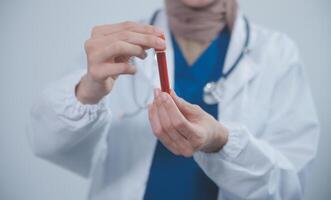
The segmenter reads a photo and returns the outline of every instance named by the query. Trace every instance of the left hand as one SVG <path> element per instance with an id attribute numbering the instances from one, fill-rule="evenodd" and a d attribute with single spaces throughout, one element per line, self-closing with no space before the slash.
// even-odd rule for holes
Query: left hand
<path id="1" fill-rule="evenodd" d="M 170 151 L 176 155 L 181 155 L 187 157 L 191 157 L 196 151 L 200 150 L 209 153 L 218 151 L 226 144 L 228 137 L 228 130 L 220 123 L 210 115 L 203 110 L 197 105 L 190 104 L 176 95 L 174 91 L 172 90 L 170 95 L 155 88 L 154 95 L 154 101 L 149 107 L 149 120 L 153 131 L 155 135 Z"/>

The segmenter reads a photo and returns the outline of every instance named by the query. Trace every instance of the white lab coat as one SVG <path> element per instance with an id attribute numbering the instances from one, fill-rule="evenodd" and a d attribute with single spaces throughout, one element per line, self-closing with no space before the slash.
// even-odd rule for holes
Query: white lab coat
<path id="1" fill-rule="evenodd" d="M 307 169 L 316 155 L 319 133 L 319 125 L 309 88 L 303 70 L 303 66 L 296 46 L 288 37 L 283 34 L 267 30 L 251 23 L 251 35 L 249 51 L 226 81 L 217 88 L 222 94 L 222 100 L 219 104 L 219 121 L 227 127 L 230 133 L 228 142 L 221 151 L 214 153 L 195 152 L 194 159 L 203 170 L 219 187 L 219 199 L 302 199 Z M 74 88 L 86 70 L 80 70 L 50 85 L 32 109 L 29 136 L 34 151 L 37 155 L 91 179 L 90 199 L 97 200 L 113 199 L 120 200 L 129 200 L 142 199 L 145 189 L 156 143 L 156 139 L 151 130 L 146 109 L 132 117 L 123 117 L 124 113 L 136 110 L 137 106 L 134 101 L 132 81 L 135 77 L 135 90 L 139 93 L 138 100 L 142 103 L 148 94 L 152 100 L 152 88 L 159 86 L 154 57 L 150 52 L 146 61 L 137 61 L 138 71 L 135 76 L 122 76 L 118 79 L 112 92 L 96 105 L 82 105 L 75 97 Z M 235 24 L 224 68 L 226 72 L 239 55 L 244 43 L 246 31 L 242 15 L 238 14 Z M 173 86 L 174 74 L 173 49 L 169 39 L 167 51 L 170 78 Z M 165 13 L 161 12 L 155 24 L 166 31 L 166 38 L 170 38 Z"/>

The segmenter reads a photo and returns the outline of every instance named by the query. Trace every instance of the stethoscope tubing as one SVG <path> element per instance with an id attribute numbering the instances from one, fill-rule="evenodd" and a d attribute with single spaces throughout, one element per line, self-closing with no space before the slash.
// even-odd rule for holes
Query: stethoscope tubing
<path id="1" fill-rule="evenodd" d="M 227 79 L 229 77 L 239 64 L 240 62 L 248 52 L 249 50 L 250 37 L 251 31 L 249 20 L 244 16 L 245 27 L 246 31 L 246 37 L 244 45 L 240 54 L 233 64 L 232 65 L 227 72 L 222 72 L 222 74 L 219 80 L 215 82 L 211 82 L 206 84 L 204 88 L 204 99 L 207 104 L 217 104 L 217 102 L 222 101 L 220 97 L 215 91 L 216 86 L 219 81 L 223 81 Z M 147 108 L 148 104 L 148 101 L 152 93 L 152 90 L 147 96 L 142 104 L 139 103 L 137 95 L 138 95 L 136 90 L 135 87 L 135 78 L 134 76 L 132 82 L 133 98 L 135 103 L 137 107 L 137 109 L 136 110 L 129 113 L 126 113 L 121 116 L 126 117 L 132 117 L 140 113 L 143 109 Z M 150 25 L 155 25 L 158 16 L 161 10 L 156 10 L 153 14 L 149 22 Z"/>

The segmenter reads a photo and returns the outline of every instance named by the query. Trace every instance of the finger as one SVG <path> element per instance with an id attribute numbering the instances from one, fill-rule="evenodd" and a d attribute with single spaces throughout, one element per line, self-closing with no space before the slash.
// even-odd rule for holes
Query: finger
<path id="1" fill-rule="evenodd" d="M 154 35 L 143 34 L 130 31 L 123 31 L 125 32 L 121 32 L 110 35 L 104 36 L 106 37 L 101 37 L 93 39 L 91 39 L 94 44 L 93 45 L 93 46 L 102 47 L 119 40 L 136 45 L 140 46 L 145 50 L 150 48 L 159 49 L 165 49 L 166 45 L 164 40 Z"/>
<path id="2" fill-rule="evenodd" d="M 172 98 L 174 102 L 182 113 L 187 114 L 193 114 L 199 111 L 200 111 L 200 107 L 196 105 L 192 104 L 177 96 L 175 92 L 172 90 L 171 89 L 170 95 Z"/>
<path id="3" fill-rule="evenodd" d="M 171 122 L 172 126 L 180 133 L 181 133 L 189 142 L 192 137 L 192 135 L 194 132 L 193 128 L 190 124 L 190 123 L 184 116 L 180 111 L 175 103 L 171 97 L 166 93 L 162 93 L 162 97 L 164 102 L 164 104 L 163 104 Z"/>
<path id="4" fill-rule="evenodd" d="M 151 126 L 152 130 L 155 135 L 162 143 L 167 149 L 176 155 L 179 155 L 179 152 L 175 143 L 171 140 L 167 134 L 165 134 L 160 123 L 156 109 L 155 105 L 153 102 L 149 107 L 149 119 Z"/>
<path id="5" fill-rule="evenodd" d="M 157 106 L 158 116 L 160 120 L 161 125 L 163 129 L 177 145 L 177 146 L 182 154 L 183 155 L 187 157 L 192 156 L 193 152 L 193 148 L 191 144 L 179 133 L 178 132 L 173 126 L 165 108 L 163 104 L 164 104 L 163 93 L 162 93 L 158 96 L 157 101 Z"/>
<path id="6" fill-rule="evenodd" d="M 161 92 L 162 91 L 158 88 L 155 88 L 154 91 L 154 101 L 156 101 L 156 99 Z"/>
<path id="7" fill-rule="evenodd" d="M 113 43 L 112 43 L 101 49 L 92 53 L 88 54 L 89 58 L 88 58 L 90 62 L 95 63 L 99 63 L 110 59 L 119 56 L 129 56 L 127 57 L 135 56 L 143 59 L 147 56 L 146 53 L 142 47 L 135 45 L 122 41 L 117 41 Z"/>
<path id="8" fill-rule="evenodd" d="M 160 136 L 158 136 L 163 145 L 165 146 L 176 155 L 179 155 L 179 151 L 177 146 L 165 132 L 162 127 L 158 116 L 156 103 L 156 99 L 159 95 L 161 92 L 162 91 L 158 88 L 155 88 L 154 91 L 154 101 L 151 108 L 152 108 L 152 112 L 150 116 L 154 116 L 154 117 L 156 120 L 156 128 L 160 130 L 156 130 L 155 134 Z M 159 132 L 161 133 L 158 133 Z"/>
<path id="9" fill-rule="evenodd" d="M 129 30 L 130 31 L 136 32 L 138 33 L 156 35 L 154 36 L 159 36 L 163 35 L 163 31 L 156 27 L 151 25 L 147 25 L 139 23 L 133 22 L 121 22 L 123 23 L 113 24 L 103 25 L 94 27 L 92 31 L 92 37 L 102 37 L 107 35 L 116 33 Z"/>
<path id="10" fill-rule="evenodd" d="M 165 49 L 166 46 L 165 41 L 165 40 L 160 38 L 160 37 L 154 35 L 138 33 L 130 31 L 126 31 L 124 32 L 123 32 L 115 34 L 117 37 L 129 43 L 135 44 L 143 47 L 146 48 Z"/>
<path id="11" fill-rule="evenodd" d="M 115 77 L 122 74 L 128 74 L 132 75 L 132 74 L 136 73 L 136 68 L 135 66 L 128 63 L 105 63 L 100 66 L 94 67 L 89 68 L 89 71 L 92 76 L 93 77 L 97 80 L 105 80 L 109 77 Z"/>

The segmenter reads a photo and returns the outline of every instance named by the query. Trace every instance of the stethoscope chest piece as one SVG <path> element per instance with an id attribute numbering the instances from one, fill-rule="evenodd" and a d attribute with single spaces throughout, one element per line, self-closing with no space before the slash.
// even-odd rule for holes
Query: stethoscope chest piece
<path id="1" fill-rule="evenodd" d="M 221 98 L 216 97 L 215 94 L 216 89 L 217 85 L 217 82 L 210 82 L 206 84 L 203 89 L 203 99 L 206 104 L 210 105 L 214 105 L 218 103 L 220 99 Z"/>
<path id="2" fill-rule="evenodd" d="M 203 99 L 206 104 L 211 105 L 215 104 L 215 98 L 214 98 L 212 93 L 215 89 L 216 87 L 216 83 L 214 82 L 210 82 L 206 84 L 203 89 Z"/>

